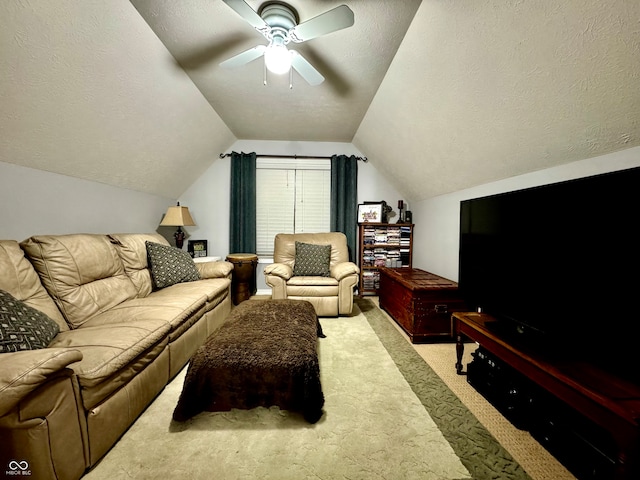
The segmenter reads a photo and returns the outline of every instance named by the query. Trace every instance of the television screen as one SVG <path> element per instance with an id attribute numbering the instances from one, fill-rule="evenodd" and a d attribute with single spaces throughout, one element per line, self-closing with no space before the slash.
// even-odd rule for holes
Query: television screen
<path id="1" fill-rule="evenodd" d="M 468 304 L 498 318 L 505 330 L 512 330 L 530 345 L 581 356 L 605 366 L 619 368 L 622 362 L 635 362 L 633 351 L 640 345 L 640 311 L 637 306 L 640 295 L 640 243 L 637 231 L 640 226 L 640 168 L 626 170 L 465 201 L 461 202 L 459 288 Z"/>

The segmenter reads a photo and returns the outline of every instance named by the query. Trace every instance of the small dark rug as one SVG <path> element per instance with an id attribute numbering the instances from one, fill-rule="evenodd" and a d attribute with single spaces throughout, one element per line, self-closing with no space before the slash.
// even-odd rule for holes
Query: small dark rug
<path id="1" fill-rule="evenodd" d="M 420 401 L 473 478 L 478 480 L 495 479 L 532 480 L 522 468 L 466 407 L 387 319 L 382 311 L 367 299 L 354 299 L 358 306 Z"/>

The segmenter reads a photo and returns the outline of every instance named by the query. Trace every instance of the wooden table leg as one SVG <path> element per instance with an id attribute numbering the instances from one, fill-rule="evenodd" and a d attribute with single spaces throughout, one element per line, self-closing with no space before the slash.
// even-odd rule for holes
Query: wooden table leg
<path id="1" fill-rule="evenodd" d="M 457 332 L 456 337 L 456 354 L 457 360 L 455 365 L 456 367 L 456 372 L 459 376 L 464 374 L 463 370 L 462 359 L 464 351 L 463 335 Z"/>

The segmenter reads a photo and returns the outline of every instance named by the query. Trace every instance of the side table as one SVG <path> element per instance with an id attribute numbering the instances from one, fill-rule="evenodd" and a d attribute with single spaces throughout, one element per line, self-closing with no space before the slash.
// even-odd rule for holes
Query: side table
<path id="1" fill-rule="evenodd" d="M 234 305 L 237 305 L 244 301 L 249 299 L 251 295 L 255 294 L 257 290 L 256 269 L 259 257 L 255 254 L 243 253 L 235 253 L 227 255 L 226 260 L 234 265 L 234 269 L 232 275 L 232 300 Z"/>

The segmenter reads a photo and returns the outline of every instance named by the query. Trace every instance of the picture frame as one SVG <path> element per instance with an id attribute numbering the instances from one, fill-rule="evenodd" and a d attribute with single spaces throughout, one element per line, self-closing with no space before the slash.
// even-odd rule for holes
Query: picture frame
<path id="1" fill-rule="evenodd" d="M 358 223 L 382 223 L 382 203 L 364 203 L 358 205 Z"/>
<path id="2" fill-rule="evenodd" d="M 188 240 L 188 252 L 191 256 L 193 258 L 206 257 L 207 255 L 208 244 L 207 240 Z"/>

